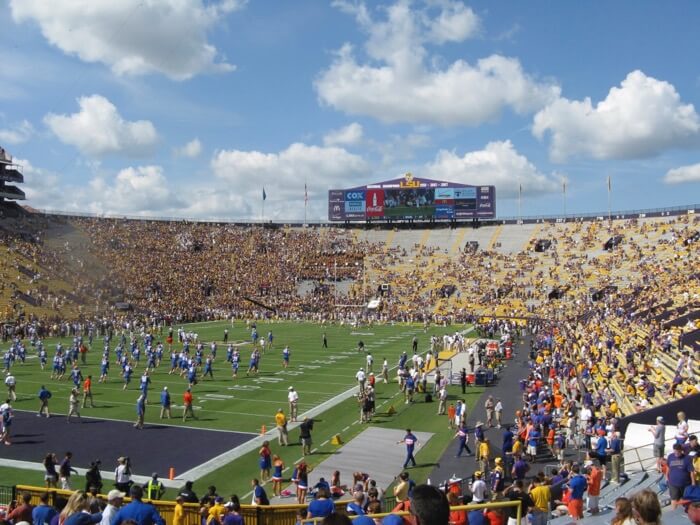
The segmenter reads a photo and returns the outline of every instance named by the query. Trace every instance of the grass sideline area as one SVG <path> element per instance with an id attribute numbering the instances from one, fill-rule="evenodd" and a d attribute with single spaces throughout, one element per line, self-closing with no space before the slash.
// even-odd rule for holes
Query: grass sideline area
<path id="1" fill-rule="evenodd" d="M 186 422 L 188 426 L 221 430 L 234 430 L 259 434 L 263 424 L 268 430 L 274 427 L 274 412 L 280 407 L 287 411 L 286 395 L 288 386 L 293 385 L 300 394 L 300 414 L 356 386 L 355 373 L 365 362 L 365 354 L 357 352 L 357 344 L 361 339 L 374 357 L 376 375 L 385 356 L 393 369 L 404 350 L 411 354 L 411 342 L 414 335 L 418 337 L 421 353 L 428 349 L 430 336 L 464 330 L 465 326 L 431 327 L 425 333 L 422 326 L 407 324 L 365 326 L 357 328 L 348 326 L 285 322 L 258 323 L 258 332 L 262 338 L 271 330 L 274 336 L 274 347 L 263 355 L 260 376 L 245 377 L 252 344 L 241 345 L 241 366 L 237 379 L 232 379 L 230 367 L 225 361 L 226 349 L 222 342 L 224 329 L 229 329 L 229 342 L 246 342 L 250 340 L 250 331 L 242 321 L 233 324 L 226 322 L 213 322 L 184 325 L 185 330 L 197 331 L 202 342 L 218 341 L 217 359 L 214 366 L 215 380 L 202 379 L 194 389 L 196 412 L 200 419 Z M 396 429 L 410 428 L 436 434 L 418 453 L 419 467 L 412 469 L 412 477 L 424 480 L 453 436 L 445 416 L 436 416 L 437 403 L 423 403 L 423 396 L 417 396 L 417 403 L 405 405 L 393 380 L 388 386 L 378 382 L 376 392 L 377 416 L 371 424 Z M 118 375 L 114 351 L 118 338 L 112 340 L 110 376 L 106 384 L 97 383 L 103 340 L 95 338 L 85 366 L 81 366 L 83 375 L 92 374 L 96 409 L 83 408 L 82 415 L 128 421 L 134 421 L 139 380 L 145 364 L 143 357 L 126 392 Z M 38 407 L 37 392 L 43 383 L 54 393 L 50 405 L 53 414 L 66 414 L 71 383 L 69 377 L 61 381 L 50 380 L 51 364 L 57 339 L 45 340 L 49 361 L 46 370 L 41 372 L 37 358 L 28 359 L 25 365 L 15 365 L 12 371 L 17 379 L 17 399 L 14 409 L 36 411 Z M 333 454 L 337 447 L 330 444 L 330 438 L 339 433 L 346 442 L 365 428 L 358 422 L 359 409 L 355 398 L 348 398 L 315 418 L 314 437 L 315 452 L 307 460 L 312 466 Z M 253 451 L 194 481 L 198 491 L 203 493 L 207 485 L 214 484 L 222 494 L 236 493 L 242 496 L 250 491 L 250 479 L 259 475 L 257 451 Z M 145 424 L 160 422 L 158 396 L 163 386 L 168 385 L 175 405 L 179 405 L 187 384 L 185 379 L 168 373 L 170 367 L 166 352 L 161 366 L 153 373 Z M 296 445 L 299 430 L 290 430 L 290 447 L 277 447 L 276 440 L 270 439 L 273 453 L 280 453 L 288 468 L 284 475 L 289 476 L 295 462 L 301 459 L 301 447 Z M 35 485 L 43 485 L 43 472 L 0 467 L 0 479 Z M 452 386 L 450 399 L 465 398 L 470 409 L 484 389 L 471 388 L 467 396 L 457 396 L 459 386 Z M 283 369 L 281 352 L 288 343 L 292 353 L 289 369 Z M 174 409 L 171 424 L 180 425 L 181 410 Z M 329 349 L 322 348 L 322 335 L 327 334 Z M 397 413 L 389 415 L 386 410 L 393 405 Z M 111 487 L 112 479 L 105 479 L 105 487 Z M 63 347 L 70 346 L 70 340 L 63 339 Z M 28 346 L 28 356 L 36 352 Z M 170 490 L 166 496 L 174 496 L 175 490 Z M 110 464 L 113 458 L 101 458 Z"/>

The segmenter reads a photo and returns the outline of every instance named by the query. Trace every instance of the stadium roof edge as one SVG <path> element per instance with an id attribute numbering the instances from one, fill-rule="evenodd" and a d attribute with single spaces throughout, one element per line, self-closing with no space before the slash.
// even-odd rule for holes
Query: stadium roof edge
<path id="1" fill-rule="evenodd" d="M 700 213 L 700 203 L 670 207 L 601 212 L 575 213 L 563 215 L 543 215 L 516 217 L 505 217 L 488 220 L 479 220 L 483 224 L 526 224 L 546 222 L 568 222 L 602 220 L 610 219 L 615 220 L 621 220 L 635 218 L 676 216 Z M 252 221 L 217 218 L 199 218 L 156 216 L 146 216 L 115 214 L 97 214 L 93 213 L 31 208 L 22 206 L 29 213 L 38 213 L 46 215 L 81 218 L 96 218 L 120 220 L 174 222 L 185 222 L 219 224 L 228 224 L 246 226 L 289 226 L 300 227 L 305 225 L 317 227 L 344 227 L 344 223 L 335 223 L 328 221 L 309 221 L 305 223 L 300 220 L 278 220 Z M 450 221 L 436 221 L 432 224 L 425 221 L 425 226 L 451 225 Z M 369 223 L 374 226 L 389 225 L 393 227 L 402 223 L 397 221 L 393 223 Z M 349 226 L 364 226 L 366 221 L 357 221 L 348 223 Z M 414 227 L 424 223 L 418 221 L 411 223 Z M 461 222 L 464 227 L 470 222 Z"/>

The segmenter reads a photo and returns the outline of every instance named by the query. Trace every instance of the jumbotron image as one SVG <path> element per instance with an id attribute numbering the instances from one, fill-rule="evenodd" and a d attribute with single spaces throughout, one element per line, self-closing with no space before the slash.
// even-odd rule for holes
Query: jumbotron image
<path id="1" fill-rule="evenodd" d="M 0 405 L 0 525 L 213 525 L 380 524 L 437 525 L 700 524 L 700 206 L 698 202 L 700 126 L 696 71 L 672 59 L 697 43 L 693 2 L 674 14 L 627 1 L 611 6 L 548 5 L 538 16 L 515 1 L 502 6 L 457 1 L 305 2 L 210 1 L 11 2 L 1 8 L 8 40 L 0 112 L 0 349 L 3 389 Z"/>

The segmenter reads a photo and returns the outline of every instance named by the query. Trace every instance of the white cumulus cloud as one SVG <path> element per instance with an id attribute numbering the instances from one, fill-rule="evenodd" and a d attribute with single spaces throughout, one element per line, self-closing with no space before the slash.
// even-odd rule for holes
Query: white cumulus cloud
<path id="1" fill-rule="evenodd" d="M 620 86 L 611 88 L 606 98 L 594 105 L 589 97 L 579 101 L 559 98 L 536 114 L 534 119 L 533 134 L 540 139 L 547 135 L 551 136 L 550 155 L 553 161 L 563 162 L 571 156 L 587 156 L 597 159 L 627 159 L 653 156 L 672 148 L 696 147 L 700 145 L 700 119 L 692 104 L 684 104 L 674 86 L 667 82 L 646 75 L 641 71 L 637 70 L 629 73 Z"/>
<path id="2" fill-rule="evenodd" d="M 77 100 L 81 111 L 70 115 L 63 115 L 49 114 L 44 117 L 44 121 L 57 138 L 63 142 L 77 147 L 82 153 L 92 156 L 99 156 L 107 154 L 118 153 L 135 156 L 148 154 L 153 150 L 158 140 L 158 135 L 153 124 L 149 120 L 126 121 L 119 113 L 116 107 L 105 97 L 98 95 L 93 95 L 88 97 L 82 97 Z"/>
<path id="3" fill-rule="evenodd" d="M 339 145 L 356 145 L 363 139 L 363 127 L 358 123 L 351 123 L 351 124 L 336 130 L 331 131 L 324 136 L 324 145 L 328 146 Z"/>
<path id="4" fill-rule="evenodd" d="M 473 185 L 496 185 L 499 197 L 513 197 L 518 195 L 519 185 L 522 185 L 523 193 L 536 194 L 555 192 L 561 190 L 561 179 L 555 175 L 546 175 L 538 170 L 527 158 L 519 153 L 510 141 L 497 141 L 488 143 L 483 150 L 469 152 L 461 156 L 453 151 L 443 150 L 439 151 L 434 161 L 426 166 L 426 177 Z"/>
<path id="5" fill-rule="evenodd" d="M 282 151 L 269 153 L 257 151 L 223 150 L 216 152 L 211 161 L 212 170 L 216 176 L 227 183 L 227 187 L 257 204 L 261 202 L 262 187 L 267 193 L 266 216 L 286 219 L 293 218 L 299 219 L 303 214 L 304 184 L 308 187 L 309 206 L 314 208 L 314 213 L 320 217 L 324 216 L 326 191 L 331 188 L 340 187 L 350 187 L 358 184 L 365 179 L 371 168 L 363 158 L 337 146 L 325 147 L 300 143 L 293 143 Z"/>
<path id="6" fill-rule="evenodd" d="M 671 184 L 676 184 L 694 182 L 700 182 L 700 163 L 696 164 L 683 166 L 669 170 L 664 177 L 664 182 Z"/>
<path id="7" fill-rule="evenodd" d="M 68 0 L 55 1 L 34 0 L 9 0 L 13 20 L 18 23 L 29 21 L 35 22 L 48 42 L 67 54 L 76 56 L 85 62 L 106 64 L 118 75 L 160 73 L 177 80 L 187 79 L 200 73 L 232 71 L 235 67 L 218 56 L 217 49 L 207 41 L 207 33 L 227 14 L 241 7 L 245 1 L 206 2 L 202 0 Z"/>
<path id="8" fill-rule="evenodd" d="M 33 165 L 29 160 L 14 157 L 13 161 L 20 166 L 20 170 L 24 176 L 24 184 L 19 186 L 25 193 L 27 199 L 26 203 L 30 206 L 40 209 L 62 209 L 57 204 L 66 195 L 59 186 L 60 180 L 57 174 L 48 170 Z"/>
<path id="9" fill-rule="evenodd" d="M 369 35 L 364 47 L 367 57 L 366 63 L 359 61 L 352 46 L 346 43 L 337 52 L 333 63 L 316 77 L 315 88 L 321 102 L 350 114 L 368 115 L 385 122 L 436 123 L 442 125 L 476 125 L 494 119 L 506 107 L 520 114 L 536 111 L 560 95 L 559 87 L 551 82 L 538 81 L 525 72 L 517 59 L 494 54 L 479 60 L 473 65 L 463 60 L 458 60 L 444 67 L 434 65 L 436 57 L 430 54 L 428 46 L 452 42 L 461 42 L 477 33 L 479 25 L 478 17 L 460 2 L 429 2 L 425 9 L 413 9 L 410 2 L 401 0 L 385 9 L 386 19 L 377 21 L 363 3 L 335 2 L 344 11 L 354 15 L 359 25 Z M 440 12 L 434 15 L 436 5 Z"/>
<path id="10" fill-rule="evenodd" d="M 201 154 L 202 148 L 201 143 L 197 137 L 180 148 L 176 149 L 175 153 L 179 156 L 191 158 L 195 158 Z"/>
<path id="11" fill-rule="evenodd" d="M 130 167 L 120 170 L 113 179 L 103 176 L 94 177 L 90 182 L 90 194 L 95 198 L 86 202 L 88 211 L 99 214 L 116 214 L 123 213 L 149 216 L 156 215 L 165 210 L 176 208 L 182 203 L 171 189 L 161 166 L 153 165 Z"/>
<path id="12" fill-rule="evenodd" d="M 24 119 L 22 122 L 13 127 L 0 129 L 0 143 L 17 144 L 25 142 L 33 135 L 35 130 L 30 122 Z"/>

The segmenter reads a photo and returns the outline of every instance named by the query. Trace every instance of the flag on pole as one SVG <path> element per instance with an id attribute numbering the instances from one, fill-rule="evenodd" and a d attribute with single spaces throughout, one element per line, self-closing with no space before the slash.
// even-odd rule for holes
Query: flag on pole
<path id="1" fill-rule="evenodd" d="M 608 176 L 607 181 L 608 190 L 610 193 L 611 189 L 611 176 Z"/>
<path id="2" fill-rule="evenodd" d="M 519 184 L 519 196 L 522 196 L 522 184 Z"/>
<path id="3" fill-rule="evenodd" d="M 266 193 L 264 188 L 263 186 L 262 193 L 262 200 L 265 201 L 266 199 Z"/>
<path id="4" fill-rule="evenodd" d="M 566 194 L 566 182 L 564 179 L 562 182 L 563 193 Z"/>
<path id="5" fill-rule="evenodd" d="M 307 185 L 305 182 L 304 189 L 304 199 L 305 205 L 308 201 L 308 196 Z"/>

